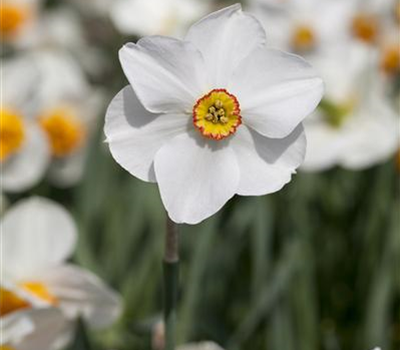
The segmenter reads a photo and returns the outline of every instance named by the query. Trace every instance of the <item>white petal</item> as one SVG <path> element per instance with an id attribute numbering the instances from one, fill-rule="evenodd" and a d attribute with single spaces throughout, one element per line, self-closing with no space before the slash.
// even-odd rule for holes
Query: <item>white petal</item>
<path id="1" fill-rule="evenodd" d="M 235 69 L 246 56 L 256 48 L 264 44 L 266 40 L 265 36 L 265 32 L 260 23 L 252 15 L 242 12 L 240 4 L 237 4 L 210 14 L 191 27 L 185 39 L 194 44 L 201 52 L 206 63 L 209 82 L 212 88 L 225 88 L 229 78 Z"/>
<path id="2" fill-rule="evenodd" d="M 240 180 L 237 192 L 240 195 L 262 195 L 272 193 L 281 189 L 286 183 L 290 182 L 292 175 L 302 162 L 305 156 L 306 142 L 304 131 L 300 124 L 288 137 L 281 139 L 273 139 L 267 138 L 251 130 L 244 126 L 238 128 L 236 135 L 232 140 L 231 144 L 235 151 L 240 170 Z"/>
<path id="3" fill-rule="evenodd" d="M 120 50 L 119 56 L 125 75 L 145 108 L 150 111 L 155 113 L 178 112 L 186 112 L 191 111 L 197 99 L 203 95 L 206 91 L 203 57 L 198 50 L 190 43 L 167 37 L 154 36 L 140 39 L 137 44 L 129 43 Z"/>
<path id="4" fill-rule="evenodd" d="M 3 266 L 2 267 L 9 275 L 17 279 L 26 277 L 29 278 L 34 271 L 59 264 L 71 255 L 75 246 L 76 240 L 76 228 L 73 220 L 69 213 L 62 207 L 53 201 L 44 198 L 34 197 L 29 199 L 20 201 L 5 214 L 1 221 L 1 250 Z"/>
<path id="5" fill-rule="evenodd" d="M 346 151 L 341 154 L 340 159 L 340 164 L 347 169 L 359 170 L 387 161 L 399 149 L 400 139 L 399 121 L 394 111 L 390 110 L 390 107 L 385 104 L 385 101 L 376 101 L 373 105 L 365 106 L 370 108 L 359 110 L 360 118 L 356 117 L 347 131 L 348 135 L 348 143 Z"/>
<path id="6" fill-rule="evenodd" d="M 255 51 L 237 68 L 228 89 L 238 98 L 241 107 L 244 123 L 267 137 L 280 138 L 287 136 L 300 124 L 302 120 L 314 110 L 322 98 L 323 92 L 323 83 L 311 66 L 300 57 L 272 49 L 260 48 Z"/>
<path id="7" fill-rule="evenodd" d="M 171 219 L 178 223 L 196 224 L 216 213 L 236 192 L 239 180 L 239 170 L 234 152 L 228 147 L 225 141 L 206 140 L 197 131 L 189 134 L 182 134 L 170 141 L 157 152 L 155 159 L 155 171 L 160 190 L 162 200 Z"/>
<path id="8" fill-rule="evenodd" d="M 61 265 L 42 272 L 38 279 L 44 283 L 52 294 L 56 296 L 64 313 L 70 318 L 75 318 L 79 316 L 83 316 L 90 327 L 97 328 L 101 328 L 106 327 L 113 323 L 121 314 L 121 301 L 119 296 L 102 282 L 99 278 L 90 272 L 77 266 L 69 265 Z"/>
<path id="9" fill-rule="evenodd" d="M 26 139 L 21 149 L 16 154 L 11 156 L 1 167 L 1 187 L 4 192 L 22 192 L 37 184 L 42 178 L 47 169 L 51 157 L 48 142 L 46 136 L 40 128 L 33 123 L 26 120 Z"/>
<path id="10" fill-rule="evenodd" d="M 85 166 L 87 158 L 87 148 L 83 148 L 72 154 L 68 156 L 61 158 L 57 159 L 53 159 L 48 174 L 48 178 L 51 183 L 55 186 L 61 188 L 67 188 L 76 185 L 81 179 L 84 173 Z"/>
<path id="11" fill-rule="evenodd" d="M 347 146 L 348 142 L 347 135 L 343 130 L 331 127 L 326 123 L 322 121 L 317 121 L 304 123 L 307 140 L 307 150 L 305 160 L 300 169 L 309 172 L 314 172 L 328 169 L 338 164 L 340 155 L 347 152 Z"/>
<path id="12" fill-rule="evenodd" d="M 63 316 L 59 309 L 55 308 L 43 308 L 39 309 L 29 309 L 13 313 L 1 319 L 1 326 L 2 342 L 6 343 L 11 346 L 19 350 L 48 350 L 59 349 L 56 345 L 68 330 L 68 325 L 67 321 Z"/>
<path id="13" fill-rule="evenodd" d="M 106 121 L 104 130 L 109 144 L 110 150 L 115 160 L 125 169 L 135 176 L 145 181 L 156 182 L 153 166 L 153 163 L 156 152 L 169 140 L 178 135 L 186 131 L 188 123 L 191 121 L 189 117 L 181 114 L 161 115 L 151 113 L 144 109 L 130 86 L 127 86 L 117 94 L 111 103 L 106 114 Z"/>

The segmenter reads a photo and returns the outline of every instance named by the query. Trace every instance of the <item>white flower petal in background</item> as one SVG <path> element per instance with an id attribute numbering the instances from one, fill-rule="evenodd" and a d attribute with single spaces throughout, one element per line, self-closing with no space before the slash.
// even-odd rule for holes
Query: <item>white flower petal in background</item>
<path id="1" fill-rule="evenodd" d="M 295 56 L 265 47 L 265 33 L 256 19 L 242 11 L 240 5 L 234 5 L 209 15 L 197 23 L 190 29 L 185 41 L 157 36 L 142 39 L 136 44 L 127 44 L 120 51 L 120 58 L 124 72 L 134 92 L 126 88 L 115 97 L 107 111 L 105 132 L 111 153 L 117 162 L 132 174 L 146 181 L 157 181 L 163 203 L 171 219 L 178 223 L 196 224 L 216 213 L 234 194 L 257 195 L 275 192 L 290 180 L 292 175 L 303 160 L 305 149 L 305 142 L 301 121 L 312 112 L 322 97 L 323 83 L 316 73 L 305 61 Z"/>
<path id="2" fill-rule="evenodd" d="M 61 348 L 60 345 L 65 345 L 60 343 L 60 334 L 64 332 L 68 329 L 68 323 L 59 309 L 55 308 L 43 308 L 39 309 L 29 309 L 16 312 L 1 318 L 0 326 L 1 334 L 1 346 L 8 346 L 20 350 L 56 350 Z"/>
<path id="3" fill-rule="evenodd" d="M 1 190 L 7 192 L 19 192 L 27 190 L 38 183 L 43 177 L 50 162 L 50 151 L 46 136 L 40 128 L 31 121 L 25 121 L 25 139 L 23 144 L 16 154 L 3 161 L 0 172 L 2 181 L 1 182 Z"/>
<path id="4" fill-rule="evenodd" d="M 111 2 L 111 9 L 110 13 L 111 19 L 117 29 L 122 33 L 126 35 L 136 35 L 140 36 L 153 35 L 172 35 L 180 37 L 184 32 L 188 26 L 205 14 L 210 6 L 208 0 L 117 0 Z"/>
<path id="5" fill-rule="evenodd" d="M 44 198 L 34 197 L 27 200 L 22 201 L 11 207 L 1 221 L 1 233 L 2 245 L 1 250 L 3 269 L 7 277 L 12 277 L 15 279 L 25 279 L 32 275 L 32 273 L 45 268 L 60 264 L 72 255 L 77 239 L 75 223 L 70 215 L 64 208 L 50 200 Z"/>
<path id="6" fill-rule="evenodd" d="M 213 342 L 207 341 L 203 341 L 205 342 L 194 343 L 190 343 L 182 345 L 177 348 L 177 350 L 224 350 L 224 349 L 220 347 L 220 346 Z"/>
<path id="7" fill-rule="evenodd" d="M 324 77 L 326 92 L 325 99 L 316 113 L 306 121 L 305 127 L 308 143 L 308 149 L 305 161 L 301 168 L 306 171 L 319 171 L 328 169 L 336 165 L 353 170 L 361 170 L 386 161 L 396 153 L 400 143 L 400 133 L 398 121 L 395 110 L 391 105 L 382 85 L 383 81 L 378 78 L 378 71 L 374 70 L 376 57 L 367 46 L 355 43 L 344 47 L 328 56 L 321 56 L 313 61 L 320 74 Z"/>
<path id="8" fill-rule="evenodd" d="M 93 328 L 104 328 L 110 325 L 118 318 L 121 313 L 121 301 L 119 296 L 102 282 L 97 276 L 88 271 L 76 266 L 64 264 L 64 265 L 46 269 L 41 271 L 40 275 L 37 276 L 36 280 L 41 282 L 48 288 L 49 292 L 56 296 L 59 301 L 59 306 L 68 318 L 73 319 L 79 317 L 83 317 L 89 326 Z"/>
<path id="9" fill-rule="evenodd" d="M 2 314 L 7 316 L 13 314 L 21 309 L 28 310 L 32 308 L 53 306 L 61 309 L 65 317 L 71 322 L 80 315 L 93 327 L 104 327 L 109 325 L 119 317 L 121 310 L 121 305 L 119 296 L 109 288 L 97 277 L 90 272 L 76 266 L 65 264 L 75 248 L 77 235 L 75 223 L 69 213 L 59 205 L 50 200 L 42 198 L 31 198 L 20 202 L 6 212 L 0 221 L 1 227 L 1 255 L 2 259 L 1 290 L 5 296 Z M 69 338 L 71 329 L 67 329 L 58 336 L 62 342 Z"/>

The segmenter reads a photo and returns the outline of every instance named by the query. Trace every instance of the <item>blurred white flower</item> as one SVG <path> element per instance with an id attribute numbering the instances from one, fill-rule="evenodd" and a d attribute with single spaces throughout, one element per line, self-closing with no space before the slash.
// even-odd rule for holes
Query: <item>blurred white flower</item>
<path id="1" fill-rule="evenodd" d="M 111 19 L 118 30 L 123 34 L 143 36 L 159 34 L 166 35 L 182 36 L 191 24 L 207 13 L 210 8 L 209 1 L 205 0 L 114 0 L 111 4 Z"/>
<path id="2" fill-rule="evenodd" d="M 356 1 L 343 0 L 252 0 L 250 3 L 250 10 L 259 17 L 262 23 L 264 24 L 268 34 L 268 45 L 290 51 L 294 51 L 304 54 L 316 54 L 330 50 L 333 46 L 340 45 L 349 38 L 349 33 L 356 5 Z"/>
<path id="3" fill-rule="evenodd" d="M 303 160 L 306 144 L 301 122 L 318 105 L 323 93 L 323 83 L 311 66 L 299 57 L 265 47 L 265 32 L 257 20 L 242 11 L 240 5 L 234 5 L 209 15 L 191 27 L 185 41 L 157 36 L 142 39 L 136 44 L 129 43 L 120 50 L 120 59 L 125 73 L 131 85 L 123 89 L 110 104 L 106 118 L 105 131 L 111 152 L 118 163 L 133 175 L 145 181 L 158 183 L 163 202 L 172 220 L 193 224 L 200 222 L 214 214 L 236 193 L 240 195 L 262 195 L 278 191 L 290 180 L 292 175 Z"/>
<path id="4" fill-rule="evenodd" d="M 67 324 L 66 319 L 58 308 L 52 307 L 47 308 L 29 308 L 20 310 L 6 315 L 0 318 L 0 350 L 51 350 L 60 349 L 65 340 L 60 338 L 60 334 L 66 331 Z M 2 303 L 4 298 L 2 290 Z"/>
<path id="5" fill-rule="evenodd" d="M 318 171 L 330 168 L 336 165 L 340 165 L 348 169 L 363 169 L 385 161 L 395 153 L 399 144 L 399 125 L 395 110 L 391 106 L 379 84 L 376 72 L 373 68 L 371 52 L 365 45 L 352 44 L 354 45 L 345 47 L 334 55 L 314 59 L 313 63 L 323 77 L 326 85 L 326 94 L 319 108 L 305 123 L 305 127 L 308 145 L 306 158 L 301 168 L 308 171 Z"/>
<path id="6" fill-rule="evenodd" d="M 18 192 L 26 190 L 38 183 L 44 175 L 49 163 L 50 157 L 49 147 L 46 136 L 34 119 L 36 107 L 34 97 L 38 79 L 40 74 L 31 63 L 23 59 L 16 59 L 2 63 L 2 91 L 0 113 L 0 134 L 1 190 L 5 192 Z"/>
<path id="7" fill-rule="evenodd" d="M 37 24 L 40 10 L 43 0 L 2 0 L 0 4 L 0 38 L 2 43 L 17 44 L 25 41 L 31 34 L 33 29 Z"/>
<path id="8" fill-rule="evenodd" d="M 206 341 L 208 342 L 190 343 L 186 344 L 178 347 L 177 350 L 223 350 L 220 346 L 213 342 L 210 342 Z"/>
<path id="9" fill-rule="evenodd" d="M 2 295 L 1 316 L 5 317 L 13 314 L 18 311 L 41 307 L 58 307 L 69 321 L 79 316 L 83 317 L 90 326 L 96 328 L 106 327 L 116 320 L 120 313 L 121 304 L 119 296 L 109 288 L 95 275 L 84 269 L 66 262 L 74 250 L 77 238 L 75 223 L 69 213 L 59 205 L 47 199 L 41 198 L 32 198 L 21 201 L 7 211 L 0 221 L 1 229 L 1 291 Z M 63 334 L 59 334 L 59 338 L 68 338 L 68 328 Z"/>
<path id="10" fill-rule="evenodd" d="M 89 86 L 81 69 L 73 59 L 65 52 L 54 50 L 37 50 L 29 55 L 29 59 L 38 69 L 40 76 L 40 84 L 36 90 L 37 108 L 36 119 L 49 140 L 52 159 L 49 171 L 49 176 L 52 183 L 60 187 L 66 187 L 76 184 L 82 177 L 90 139 L 93 133 L 102 103 L 102 94 Z M 63 75 L 63 79 L 60 79 L 60 71 Z"/>

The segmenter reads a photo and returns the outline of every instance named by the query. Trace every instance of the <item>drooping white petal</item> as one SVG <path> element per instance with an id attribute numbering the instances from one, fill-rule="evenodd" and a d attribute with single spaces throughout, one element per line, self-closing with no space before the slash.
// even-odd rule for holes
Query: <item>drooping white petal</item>
<path id="1" fill-rule="evenodd" d="M 178 135 L 185 132 L 190 118 L 188 116 L 180 114 L 170 114 L 162 115 L 150 113 L 142 106 L 131 87 L 127 86 L 118 93 L 111 103 L 106 113 L 105 131 L 111 152 L 115 160 L 125 169 L 135 176 L 145 181 L 156 182 L 153 166 L 153 163 L 156 152 L 169 140 Z"/>
<path id="2" fill-rule="evenodd" d="M 195 131 L 190 133 L 179 135 L 162 147 L 157 153 L 155 159 L 155 171 L 160 190 L 162 200 L 171 219 L 178 223 L 196 224 L 214 214 L 235 194 L 239 181 L 239 170 L 234 152 L 227 145 L 225 141 L 216 142 L 207 140 Z"/>
<path id="3" fill-rule="evenodd" d="M 18 150 L 16 154 L 10 156 L 10 159 L 7 159 L 5 163 L 1 164 L 1 187 L 4 192 L 22 192 L 37 184 L 42 179 L 50 161 L 50 152 L 48 142 L 46 136 L 40 128 L 32 122 L 25 120 L 26 128 L 26 138 L 20 150 Z"/>
<path id="4" fill-rule="evenodd" d="M 230 76 L 244 58 L 248 56 L 254 49 L 265 44 L 266 40 L 265 36 L 265 32 L 260 23 L 252 15 L 242 12 L 240 4 L 236 4 L 213 13 L 207 16 L 191 27 L 185 39 L 194 44 L 201 52 L 206 63 L 209 82 L 212 88 L 224 88 L 228 82 Z"/>
<path id="5" fill-rule="evenodd" d="M 122 67 L 126 76 L 142 104 L 149 111 L 156 113 L 178 112 L 178 113 L 191 111 L 196 100 L 206 92 L 203 56 L 191 43 L 171 38 L 158 36 L 142 38 L 137 44 L 129 43 L 121 49 L 119 55 Z"/>
<path id="6" fill-rule="evenodd" d="M 261 48 L 252 52 L 250 56 L 246 59 L 242 63 L 236 70 L 229 85 L 229 90 L 239 99 L 244 123 L 267 137 L 276 138 L 283 138 L 290 134 L 299 124 L 308 115 L 316 108 L 323 95 L 323 84 L 313 68 L 300 57 L 272 49 Z"/>
<path id="7" fill-rule="evenodd" d="M 69 318 L 84 317 L 87 323 L 94 328 L 101 328 L 106 327 L 113 323 L 120 315 L 121 311 L 121 301 L 119 296 L 102 282 L 97 276 L 92 273 L 77 266 L 71 265 L 61 265 L 42 272 L 38 275 L 37 280 L 43 282 L 52 294 L 57 297 L 60 306 L 63 311 Z"/>
<path id="8" fill-rule="evenodd" d="M 35 197 L 19 202 L 5 214 L 1 221 L 1 239 L 2 269 L 10 278 L 19 279 L 31 276 L 31 274 L 38 270 L 59 264 L 69 257 L 72 253 L 76 242 L 76 228 L 73 220 L 69 213 L 62 207 L 53 201 L 44 198 Z"/>
<path id="9" fill-rule="evenodd" d="M 240 180 L 237 192 L 240 195 L 262 195 L 275 192 L 279 190 L 287 183 L 291 180 L 292 175 L 302 162 L 305 156 L 306 142 L 304 131 L 300 124 L 288 137 L 281 139 L 270 139 L 250 130 L 244 126 L 238 128 L 237 133 L 231 142 L 237 158 L 240 170 Z"/>
<path id="10" fill-rule="evenodd" d="M 19 350 L 53 350 L 60 349 L 59 345 L 62 338 L 65 338 L 65 334 L 69 332 L 69 326 L 67 321 L 58 308 L 41 308 L 37 309 L 28 309 L 12 313 L 1 319 L 1 342 Z"/>

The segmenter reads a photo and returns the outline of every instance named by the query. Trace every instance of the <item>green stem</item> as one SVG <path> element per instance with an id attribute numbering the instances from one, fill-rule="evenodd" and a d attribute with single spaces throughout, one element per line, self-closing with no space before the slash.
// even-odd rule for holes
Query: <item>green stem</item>
<path id="1" fill-rule="evenodd" d="M 178 269 L 179 265 L 178 238 L 177 226 L 167 217 L 167 223 L 165 244 L 164 269 L 164 307 L 165 337 L 165 350 L 175 350 L 175 338 L 176 308 L 178 289 Z"/>

